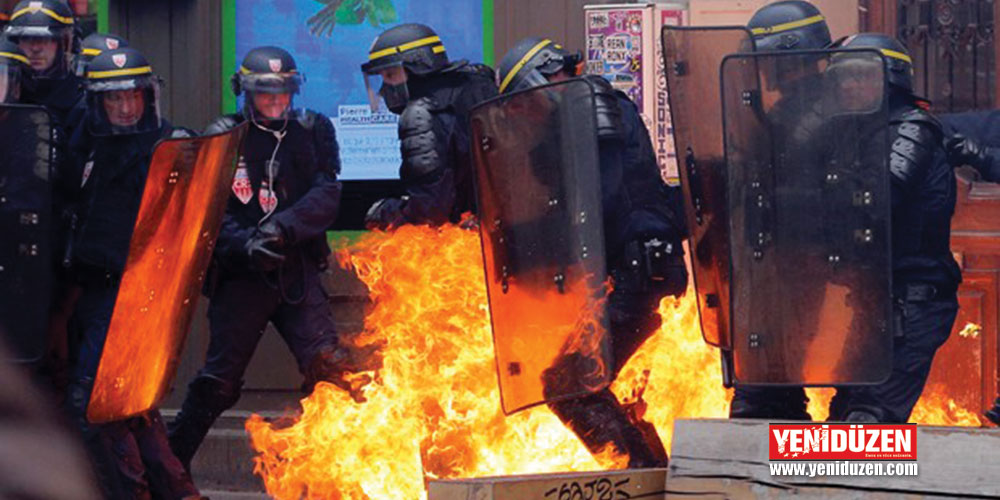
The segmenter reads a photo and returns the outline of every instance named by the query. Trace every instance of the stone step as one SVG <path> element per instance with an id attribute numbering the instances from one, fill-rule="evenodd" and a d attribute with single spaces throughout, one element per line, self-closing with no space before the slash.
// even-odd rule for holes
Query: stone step
<path id="1" fill-rule="evenodd" d="M 201 490 L 201 494 L 212 500 L 269 500 L 271 497 L 264 493 L 234 491 L 214 490 Z"/>
<path id="2" fill-rule="evenodd" d="M 254 463 L 253 456 L 246 433 L 242 430 L 230 429 L 213 429 L 202 444 L 192 463 L 192 472 L 195 483 L 201 490 L 216 490 L 255 493 L 263 493 L 264 489 L 261 479 L 253 474 Z"/>

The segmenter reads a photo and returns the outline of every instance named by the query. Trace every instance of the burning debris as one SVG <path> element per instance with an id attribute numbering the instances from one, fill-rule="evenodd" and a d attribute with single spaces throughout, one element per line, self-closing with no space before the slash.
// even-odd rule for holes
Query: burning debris
<path id="1" fill-rule="evenodd" d="M 365 498 L 378 499 L 425 498 L 424 481 L 430 479 L 622 468 L 628 459 L 607 452 L 595 458 L 544 405 L 505 418 L 501 409 L 478 233 L 452 226 L 435 229 L 423 226 L 404 226 L 393 232 L 369 234 L 339 258 L 353 268 L 368 287 L 373 304 L 357 342 L 360 346 L 383 342 L 381 367 L 374 383 L 364 388 L 367 403 L 356 403 L 346 392 L 321 382 L 310 396 L 302 400 L 302 414 L 273 423 L 255 415 L 245 423 L 256 453 L 256 472 L 262 477 L 269 494 L 277 498 Z M 611 388 L 638 415 L 652 422 L 669 451 L 675 418 L 726 418 L 730 396 L 721 385 L 718 351 L 703 342 L 692 292 L 677 300 L 667 298 L 659 305 L 664 326 L 635 353 Z M 977 417 L 937 391 L 925 395 L 914 412 L 915 422 L 954 425 L 980 425 Z M 811 414 L 818 420 L 825 418 L 832 389 L 809 390 Z"/>

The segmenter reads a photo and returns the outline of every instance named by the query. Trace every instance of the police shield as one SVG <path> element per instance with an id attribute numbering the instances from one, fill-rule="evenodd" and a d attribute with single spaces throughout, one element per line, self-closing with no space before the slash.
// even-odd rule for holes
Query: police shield
<path id="1" fill-rule="evenodd" d="M 3 153 L 0 157 L 0 230 L 4 234 L 0 239 L 0 328 L 17 361 L 29 361 L 41 358 L 47 346 L 47 333 L 53 265 L 51 257 L 52 245 L 52 176 L 54 159 L 52 118 L 43 107 L 1 104 L 0 109 L 0 141 Z"/>
<path id="2" fill-rule="evenodd" d="M 222 134 L 202 137 L 164 140 L 157 145 L 153 155 L 120 286 L 87 412 L 88 419 L 93 422 L 107 422 L 142 413 L 155 406 L 169 386 L 189 327 L 222 218 L 234 172 L 236 155 L 246 130 L 246 124 Z"/>
<path id="3" fill-rule="evenodd" d="M 497 97 L 473 109 L 471 119 L 482 246 L 502 406 L 506 415 L 543 402 L 579 396 L 605 388 L 610 382 L 613 368 L 604 307 L 606 277 L 599 166 L 593 88 L 582 78 Z"/>
<path id="4" fill-rule="evenodd" d="M 864 50 L 745 54 L 728 56 L 722 66 L 723 113 L 732 263 L 731 293 L 734 375 L 737 383 L 829 385 L 875 383 L 887 379 L 891 365 L 892 332 L 890 222 L 890 194 L 887 134 L 887 85 L 881 53 Z"/>
<path id="5" fill-rule="evenodd" d="M 729 248 L 726 191 L 726 170 L 724 161 L 719 76 L 720 65 L 726 55 L 752 49 L 751 33 L 743 27 L 707 27 L 699 28 L 664 26 L 662 33 L 663 54 L 673 132 L 690 238 L 691 263 L 703 336 L 707 343 L 726 348 L 730 347 L 729 330 Z"/>

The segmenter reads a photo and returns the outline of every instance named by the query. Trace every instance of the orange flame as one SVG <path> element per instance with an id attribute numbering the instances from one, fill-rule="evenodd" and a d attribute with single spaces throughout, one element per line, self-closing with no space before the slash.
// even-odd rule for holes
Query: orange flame
<path id="1" fill-rule="evenodd" d="M 371 232 L 339 259 L 349 263 L 368 287 L 374 304 L 356 343 L 385 342 L 383 365 L 376 384 L 365 388 L 368 402 L 359 404 L 330 384 L 322 383 L 302 403 L 302 414 L 272 424 L 256 414 L 245 423 L 257 454 L 255 471 L 263 477 L 268 494 L 280 499 L 318 498 L 425 499 L 424 481 L 429 478 L 448 478 L 621 468 L 628 460 L 609 451 L 594 459 L 572 433 L 543 405 L 506 417 L 501 410 L 478 234 L 451 226 L 436 229 L 407 225 L 391 233 Z M 611 389 L 626 404 L 641 396 L 645 419 L 653 423 L 669 451 L 674 418 L 719 418 L 727 416 L 730 396 L 721 383 L 718 351 L 702 342 L 693 292 L 689 291 L 682 299 L 665 298 L 659 306 L 664 325 L 629 360 Z M 947 400 L 926 395 L 914 415 L 918 422 L 931 417 L 926 409 L 947 407 Z M 810 390 L 813 415 L 820 418 L 823 391 L 828 403 L 831 390 Z M 952 409 L 952 416 L 972 414 Z"/>

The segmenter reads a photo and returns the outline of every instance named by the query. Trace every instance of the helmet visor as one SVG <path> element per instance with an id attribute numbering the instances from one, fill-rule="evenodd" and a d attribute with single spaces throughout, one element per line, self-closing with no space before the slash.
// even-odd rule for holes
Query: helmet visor
<path id="1" fill-rule="evenodd" d="M 304 75 L 297 73 L 264 73 L 260 74 L 240 74 L 240 84 L 245 91 L 250 92 L 276 94 L 295 94 L 299 92 L 301 86 L 305 80 Z"/>
<path id="2" fill-rule="evenodd" d="M 549 82 L 548 78 L 537 69 L 533 69 L 526 71 L 522 70 L 521 74 L 515 76 L 514 81 L 504 89 L 505 93 L 515 92 L 528 89 L 539 86 L 548 84 Z"/>
<path id="3" fill-rule="evenodd" d="M 73 57 L 72 51 L 72 31 L 64 28 L 55 29 L 47 27 L 27 26 L 8 31 L 8 38 L 18 44 L 28 58 L 34 79 L 61 79 L 69 73 Z M 9 34 L 12 30 L 21 34 L 15 36 Z"/>
<path id="4" fill-rule="evenodd" d="M 0 98 L 2 103 L 14 103 L 18 102 L 20 94 L 21 76 L 20 67 L 15 64 L 11 64 L 4 59 L 0 59 Z"/>
<path id="5" fill-rule="evenodd" d="M 363 73 L 366 91 L 371 112 L 375 113 L 386 110 L 385 102 L 380 92 L 384 84 L 384 80 L 380 73 L 371 74 L 367 73 Z"/>
<path id="6" fill-rule="evenodd" d="M 834 55 L 825 73 L 826 84 L 829 90 L 826 94 L 839 103 L 840 108 L 848 110 L 853 113 L 871 113 L 880 109 L 885 91 L 885 75 L 883 67 L 883 58 L 874 52 L 847 52 Z"/>
<path id="7" fill-rule="evenodd" d="M 159 81 L 154 77 L 94 83 L 89 83 L 87 90 L 89 125 L 90 131 L 96 136 L 124 135 L 148 132 L 159 129 L 161 122 L 159 106 Z"/>

